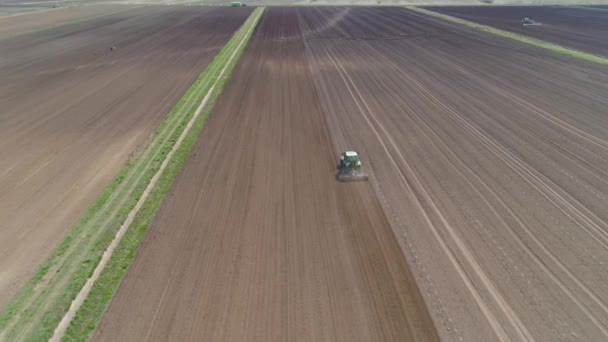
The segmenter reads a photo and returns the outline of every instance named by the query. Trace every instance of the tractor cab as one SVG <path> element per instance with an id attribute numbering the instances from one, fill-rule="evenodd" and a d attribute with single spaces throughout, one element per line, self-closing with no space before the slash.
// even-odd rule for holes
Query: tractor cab
<path id="1" fill-rule="evenodd" d="M 353 151 L 349 151 L 342 153 L 342 154 L 340 158 L 340 168 L 349 167 L 359 167 L 361 166 L 361 162 L 359 159 L 357 152 Z"/>
<path id="2" fill-rule="evenodd" d="M 338 166 L 338 170 L 337 179 L 342 182 L 360 181 L 364 181 L 368 179 L 367 175 L 361 171 L 361 162 L 358 155 L 356 151 L 346 151 L 341 154 L 340 159 L 340 163 Z"/>
<path id="3" fill-rule="evenodd" d="M 533 25 L 534 23 L 535 22 L 531 19 L 526 17 L 527 18 L 522 19 L 521 24 L 523 26 L 529 25 Z"/>

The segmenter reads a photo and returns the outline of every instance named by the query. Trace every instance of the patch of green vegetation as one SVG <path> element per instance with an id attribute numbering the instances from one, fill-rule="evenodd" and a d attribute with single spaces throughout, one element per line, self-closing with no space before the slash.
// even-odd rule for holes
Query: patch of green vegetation
<path id="1" fill-rule="evenodd" d="M 531 45 L 566 55 L 587 61 L 604 65 L 608 65 L 608 58 L 603 57 L 568 48 L 555 44 L 521 35 L 514 33 L 483 25 L 466 20 L 435 12 L 412 6 L 407 6 L 408 9 L 431 16 L 436 17 L 470 27 L 483 31 L 514 40 Z"/>
<path id="2" fill-rule="evenodd" d="M 0 337 L 6 341 L 33 340 L 48 340 L 67 311 L 71 303 L 93 272 L 103 253 L 155 174 L 192 117 L 194 113 L 244 36 L 246 40 L 226 71 L 232 71 L 251 34 L 248 29 L 257 23 L 264 8 L 258 8 L 254 12 L 188 90 L 155 131 L 146 148 L 133 160 L 126 165 L 71 230 L 49 259 L 38 269 L 30 281 L 0 315 Z M 205 120 L 230 73 L 227 72 L 218 82 L 207 105 L 176 152 L 122 240 L 85 302 L 81 307 L 66 334 L 67 340 L 84 340 L 91 334 L 135 254 L 135 249 L 179 171 L 191 147 L 196 140 Z"/>

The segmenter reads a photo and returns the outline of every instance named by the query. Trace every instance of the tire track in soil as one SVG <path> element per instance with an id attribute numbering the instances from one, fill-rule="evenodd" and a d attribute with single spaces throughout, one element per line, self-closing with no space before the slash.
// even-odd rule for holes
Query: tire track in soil
<path id="1" fill-rule="evenodd" d="M 126 340 L 147 335 L 149 340 L 228 340 L 273 341 L 296 340 L 308 341 L 435 340 L 437 336 L 409 269 L 380 205 L 369 183 L 340 184 L 335 181 L 335 155 L 307 62 L 296 10 L 269 8 L 265 13 L 221 98 L 210 117 L 182 172 L 142 244 L 95 336 L 95 340 Z"/>
<path id="2" fill-rule="evenodd" d="M 344 69 L 331 53 L 327 51 L 328 55 L 340 71 L 344 82 L 352 98 L 355 102 L 365 120 L 384 149 L 391 162 L 400 175 L 403 183 L 412 197 L 416 199 L 419 211 L 423 212 L 429 226 L 440 243 L 445 253 L 449 257 L 458 273 L 477 302 L 493 329 L 498 339 L 502 341 L 509 341 L 507 334 L 495 316 L 490 310 L 471 280 L 464 270 L 456 255 L 450 249 L 430 218 L 431 215 L 424 208 L 429 206 L 439 218 L 469 264 L 475 271 L 477 275 L 511 322 L 518 333 L 520 340 L 533 340 L 530 334 L 520 320 L 514 313 L 505 300 L 496 289 L 473 256 L 471 252 L 457 235 L 430 197 L 401 153 L 394 140 L 373 114 L 353 82 Z M 401 172 L 399 165 L 405 166 L 410 177 Z M 400 162 L 396 161 L 391 150 L 397 155 Z M 421 193 L 424 200 L 420 200 L 417 195 Z M 409 178 L 413 179 L 414 185 L 409 182 Z"/>
<path id="3" fill-rule="evenodd" d="M 509 326 L 509 315 L 529 339 L 589 338 L 600 339 L 607 335 L 606 287 L 602 281 L 602 261 L 608 256 L 603 242 L 605 218 L 600 209 L 606 197 L 605 174 L 594 170 L 602 170 L 605 161 L 606 123 L 601 117 L 602 94 L 608 93 L 605 84 L 592 82 L 606 77 L 605 68 L 571 60 L 476 31 L 462 28 L 398 9 L 357 9 L 341 20 L 335 21 L 333 9 L 307 9 L 299 10 L 311 33 L 307 42 L 318 87 L 329 94 L 323 98 L 324 109 L 338 118 L 330 124 L 339 142 L 350 141 L 368 153 L 369 162 L 382 190 L 400 224 L 395 227 L 407 236 L 404 248 L 413 245 L 415 270 L 422 270 L 419 279 L 433 278 L 440 287 L 430 290 L 421 285 L 423 293 L 434 293 L 428 303 L 440 302 L 444 307 L 431 310 L 443 339 L 495 339 L 485 328 L 471 303 L 462 296 L 456 270 L 452 270 L 436 255 L 445 249 L 433 245 L 427 236 L 432 223 L 421 224 L 412 208 L 419 204 L 402 196 L 410 191 L 396 182 L 403 175 L 413 183 L 419 177 L 419 183 L 474 256 L 490 282 L 511 309 L 498 306 L 484 293 L 482 297 L 507 333 L 506 339 L 522 339 Z M 367 134 L 370 124 L 352 114 L 360 112 L 351 93 L 340 91 L 346 81 L 356 88 L 355 97 L 365 102 L 395 142 L 387 151 L 374 133 Z M 357 39 L 374 25 L 361 19 L 374 17 L 380 16 L 395 24 L 390 27 L 377 26 L 374 39 Z M 544 80 L 560 80 L 539 86 L 514 66 L 533 65 Z M 389 153 L 401 153 L 409 165 L 395 165 Z M 318 36 L 313 28 L 333 21 L 334 27 Z M 444 28 L 424 35 L 417 31 L 426 23 L 429 30 Z M 386 42 L 389 37 L 413 34 L 418 36 Z M 555 164 L 555 173 L 542 164 L 545 158 Z M 476 289 L 483 289 L 483 283 L 474 277 L 470 280 Z M 575 159 L 564 155 L 565 151 L 578 152 Z M 448 238 L 448 248 L 456 250 L 455 242 Z M 548 156 L 542 159 L 530 157 L 541 152 Z M 323 48 L 331 50 L 333 56 L 326 56 Z M 573 189 L 571 181 L 584 185 Z M 527 81 L 532 86 L 516 88 Z M 466 274 L 476 274 L 465 265 Z M 499 66 L 496 57 L 507 61 Z M 348 31 L 348 40 L 339 35 Z M 555 144 L 542 144 L 543 138 Z M 340 80 L 339 69 L 347 80 Z M 560 101 L 560 94 L 569 101 Z M 451 335 L 457 330 L 462 336 Z"/>

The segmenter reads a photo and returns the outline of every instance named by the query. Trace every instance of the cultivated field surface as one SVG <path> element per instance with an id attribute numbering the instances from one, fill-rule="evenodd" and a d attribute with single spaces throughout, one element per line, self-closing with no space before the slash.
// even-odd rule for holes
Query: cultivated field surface
<path id="1" fill-rule="evenodd" d="M 166 6 L 135 9 L 80 23 L 20 36 L 0 41 L 0 175 L 0 310 L 29 278 L 38 265 L 45 260 L 70 228 L 129 158 L 148 138 L 156 126 L 249 15 L 251 9 L 209 9 L 198 7 L 170 7 Z"/>
<path id="2" fill-rule="evenodd" d="M 53 5 L 58 3 L 48 2 L 41 2 L 25 3 L 22 1 L 0 1 L 0 19 L 4 17 L 15 16 L 19 16 L 23 14 L 31 14 L 35 12 L 42 12 L 47 11 L 53 9 Z"/>
<path id="3" fill-rule="evenodd" d="M 449 6 L 447 7 L 425 7 L 425 9 L 472 21 L 504 30 L 529 36 L 564 46 L 570 48 L 602 56 L 608 56 L 608 11 L 589 7 L 516 6 L 495 7 L 489 6 Z M 520 22 L 525 16 L 535 20 L 535 25 L 521 26 Z"/>
<path id="4" fill-rule="evenodd" d="M 335 181 L 336 154 L 307 58 L 299 11 L 292 9 L 267 9 L 247 49 L 172 190 L 138 252 L 138 256 L 125 278 L 95 338 L 110 341 L 139 339 L 193 341 L 319 341 L 436 340 L 435 331 L 408 266 L 370 183 L 342 184 Z"/>
<path id="5" fill-rule="evenodd" d="M 408 268 L 409 264 L 440 338 L 447 340 L 484 341 L 507 340 L 605 340 L 608 336 L 608 145 L 608 69 L 398 8 L 269 8 L 175 185 L 143 242 L 97 332 L 95 340 L 324 341 L 428 340 L 435 338 Z M 339 151 L 358 149 L 371 179 L 366 183 L 336 183 L 334 176 Z"/>
<path id="6" fill-rule="evenodd" d="M 75 21 L 81 21 L 110 13 L 128 9 L 128 6 L 120 5 L 101 5 L 99 6 L 92 6 L 74 7 L 54 9 L 46 11 L 13 16 L 4 17 L 0 18 L 0 38 L 48 27 L 59 25 Z"/>

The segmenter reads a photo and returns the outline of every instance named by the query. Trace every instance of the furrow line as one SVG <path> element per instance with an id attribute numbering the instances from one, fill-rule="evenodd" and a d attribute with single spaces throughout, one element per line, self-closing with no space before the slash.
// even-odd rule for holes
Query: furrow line
<path id="1" fill-rule="evenodd" d="M 415 185 L 411 185 L 406 176 L 401 170 L 381 135 L 366 113 L 358 99 L 360 99 L 360 94 L 358 98 L 353 91 L 351 83 L 347 79 L 348 75 L 344 75 L 345 71 L 339 64 L 335 57 L 328 51 L 326 51 L 330 59 L 338 70 L 352 97 L 364 118 L 382 146 L 394 167 L 399 174 L 401 180 L 413 198 L 429 227 L 454 266 L 456 270 L 474 298 L 492 327 L 498 339 L 502 341 L 506 341 L 510 340 L 502 325 L 491 311 L 483 299 L 470 278 L 466 274 L 466 272 L 437 229 L 416 193 L 420 192 L 424 199 L 426 204 L 433 208 L 436 214 L 443 224 L 461 252 L 485 285 L 491 295 L 496 299 L 499 306 L 510 320 L 522 340 L 533 340 L 525 336 L 530 334 L 525 332 L 525 328 L 517 328 L 522 326 L 514 321 L 517 321 L 509 313 L 508 304 L 502 299 L 498 299 L 499 295 L 489 280 L 466 247 L 463 242 L 455 233 L 434 203 L 415 175 L 411 173 L 411 168 L 405 160 L 384 129 L 383 132 L 400 158 L 402 163 L 406 166 L 414 181 Z"/>

